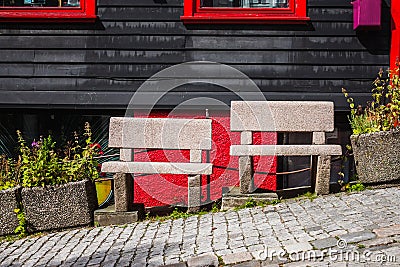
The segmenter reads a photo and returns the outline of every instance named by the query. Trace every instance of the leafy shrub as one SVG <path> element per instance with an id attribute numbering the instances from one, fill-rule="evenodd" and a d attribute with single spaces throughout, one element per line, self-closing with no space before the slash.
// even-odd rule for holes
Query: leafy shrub
<path id="1" fill-rule="evenodd" d="M 63 160 L 63 169 L 67 176 L 67 181 L 77 181 L 86 179 L 90 178 L 95 179 L 99 177 L 99 173 L 97 169 L 99 164 L 95 158 L 95 156 L 99 154 L 101 147 L 97 146 L 92 141 L 92 134 L 91 129 L 89 123 L 86 122 L 84 136 L 85 138 L 83 146 L 79 144 L 79 137 L 75 132 L 75 139 L 72 146 L 67 146 L 67 152 Z"/>
<path id="2" fill-rule="evenodd" d="M 13 159 L 7 158 L 3 155 L 0 155 L 0 190 L 3 190 L 17 186 L 19 184 L 20 170 L 20 165 L 21 165 L 19 160 L 17 161 Z"/>
<path id="3" fill-rule="evenodd" d="M 27 234 L 26 220 L 25 215 L 22 209 L 18 208 L 13 210 L 16 213 L 17 217 L 19 223 L 14 232 L 21 238 L 26 237 L 28 233 Z"/>
<path id="4" fill-rule="evenodd" d="M 32 142 L 31 147 L 27 145 L 20 131 L 17 131 L 19 147 L 19 155 L 18 160 L 8 159 L 4 156 L 0 157 L 0 190 L 20 185 L 24 187 L 30 187 L 61 184 L 88 179 L 94 179 L 98 178 L 98 173 L 97 168 L 98 164 L 95 158 L 97 154 L 98 147 L 92 143 L 92 134 L 89 123 L 85 124 L 84 138 L 83 143 L 76 132 L 74 135 L 74 140 L 67 143 L 65 147 L 57 149 L 56 143 L 50 135 L 47 137 L 40 137 L 39 141 Z"/>
<path id="5" fill-rule="evenodd" d="M 364 185 L 360 183 L 355 183 L 357 184 L 349 185 L 346 187 L 347 191 L 352 192 L 358 192 L 362 191 L 366 189 Z"/>
<path id="6" fill-rule="evenodd" d="M 21 168 L 22 178 L 22 186 L 25 187 L 44 186 L 48 184 L 56 184 L 61 183 L 62 175 L 62 164 L 59 160 L 58 156 L 55 152 L 55 142 L 53 142 L 52 137 L 42 138 L 37 142 L 33 142 L 31 149 L 27 146 L 22 136 L 21 132 L 17 131 L 20 148 L 20 156 L 22 160 Z"/>
<path id="7" fill-rule="evenodd" d="M 185 219 L 191 216 L 192 215 L 186 212 L 181 211 L 177 208 L 175 208 L 172 213 L 168 216 L 170 220 L 171 219 L 181 219 L 179 218 Z"/>
<path id="8" fill-rule="evenodd" d="M 343 87 L 342 91 L 350 106 L 351 112 L 349 119 L 353 134 L 359 134 L 391 130 L 397 128 L 399 125 L 400 109 L 400 92 L 399 69 L 399 64 L 397 61 L 395 70 L 388 70 L 386 73 L 381 69 L 376 79 L 373 83 L 374 86 L 372 90 L 372 102 L 367 103 L 366 107 L 362 107 L 361 105 L 355 106 L 354 99 L 350 97 L 347 91 Z"/>

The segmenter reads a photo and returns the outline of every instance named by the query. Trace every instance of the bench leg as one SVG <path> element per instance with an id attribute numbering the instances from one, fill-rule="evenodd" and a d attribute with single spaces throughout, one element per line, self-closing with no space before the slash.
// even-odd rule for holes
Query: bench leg
<path id="1" fill-rule="evenodd" d="M 319 195 L 325 194 L 329 194 L 330 176 L 330 174 L 331 156 L 320 156 L 318 157 L 317 170 L 316 179 L 315 192 Z"/>
<path id="2" fill-rule="evenodd" d="M 254 191 L 253 180 L 253 173 L 254 175 L 253 168 L 253 157 L 249 156 L 240 156 L 239 159 L 239 169 L 240 189 L 240 193 L 243 194 L 248 194 L 253 192 Z"/>
<path id="3" fill-rule="evenodd" d="M 189 175 L 188 178 L 188 213 L 192 213 L 201 211 L 200 210 L 201 202 L 201 175 Z"/>
<path id="4" fill-rule="evenodd" d="M 201 190 L 200 185 L 201 175 L 189 175 L 188 180 L 188 213 L 200 212 L 201 198 Z"/>
<path id="5" fill-rule="evenodd" d="M 133 178 L 131 174 L 117 173 L 119 174 L 114 174 L 114 187 L 115 207 L 115 211 L 118 212 L 122 212 L 131 211 L 133 206 L 133 201 L 134 193 L 133 186 L 134 188 L 133 182 Z"/>

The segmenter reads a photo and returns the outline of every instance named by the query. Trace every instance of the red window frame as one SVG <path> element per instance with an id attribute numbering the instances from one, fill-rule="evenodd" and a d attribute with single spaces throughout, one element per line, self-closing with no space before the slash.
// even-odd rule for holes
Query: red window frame
<path id="1" fill-rule="evenodd" d="M 187 24 L 207 24 L 212 23 L 233 24 L 237 23 L 264 24 L 292 24 L 305 23 L 310 19 L 307 15 L 307 0 L 289 0 L 289 8 L 233 8 L 201 7 L 200 4 L 200 0 L 184 0 L 184 15 L 180 17 L 182 21 Z"/>
<path id="2" fill-rule="evenodd" d="M 41 22 L 50 22 L 48 21 L 57 22 L 94 22 L 96 18 L 96 0 L 80 0 L 80 7 L 10 7 L 0 7 L 0 22 L 26 22 L 30 21 Z"/>

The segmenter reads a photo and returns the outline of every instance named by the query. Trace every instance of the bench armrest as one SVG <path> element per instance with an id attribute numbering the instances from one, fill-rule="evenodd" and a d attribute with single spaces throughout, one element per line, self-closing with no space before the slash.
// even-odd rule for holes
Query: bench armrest
<path id="1" fill-rule="evenodd" d="M 212 174 L 212 163 L 186 163 L 164 162 L 128 162 L 114 161 L 110 161 L 102 164 L 102 172 L 113 173 L 136 173 L 159 174 L 187 174 L 192 175 L 201 174 L 205 174 L 209 175 Z"/>

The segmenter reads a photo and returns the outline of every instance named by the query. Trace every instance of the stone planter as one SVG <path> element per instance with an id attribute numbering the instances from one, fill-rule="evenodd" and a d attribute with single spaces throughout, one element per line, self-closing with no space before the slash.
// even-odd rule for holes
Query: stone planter
<path id="1" fill-rule="evenodd" d="M 98 206 L 95 186 L 92 181 L 85 180 L 83 181 L 73 182 L 62 185 L 28 188 L 23 188 L 21 193 L 23 206 L 27 224 L 27 230 L 30 232 L 66 228 L 93 224 L 94 211 Z"/>
<path id="2" fill-rule="evenodd" d="M 0 191 L 0 215 L 1 213 L 0 220 L 0 236 L 14 234 L 14 230 L 19 224 L 16 214 L 14 211 L 14 209 L 18 208 L 19 196 L 20 187 L 18 187 L 14 188 Z"/>
<path id="3" fill-rule="evenodd" d="M 355 160 L 356 168 L 359 178 L 362 183 L 378 183 L 391 181 L 400 179 L 400 131 L 385 131 L 383 132 L 377 132 L 368 134 L 352 135 L 350 138 Z"/>

